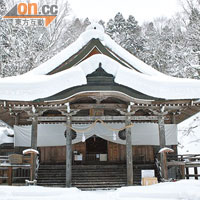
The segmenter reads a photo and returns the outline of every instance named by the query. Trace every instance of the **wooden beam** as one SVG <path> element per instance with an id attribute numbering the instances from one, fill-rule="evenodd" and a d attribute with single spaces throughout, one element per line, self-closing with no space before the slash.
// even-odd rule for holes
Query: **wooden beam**
<path id="1" fill-rule="evenodd" d="M 31 148 L 37 150 L 37 135 L 38 121 L 38 117 L 37 115 L 33 115 L 32 120 L 31 136 Z M 36 177 L 36 159 L 37 155 L 35 154 L 33 158 L 32 166 L 31 168 L 32 172 L 30 178 L 32 182 Z"/>
<path id="2" fill-rule="evenodd" d="M 133 185 L 133 160 L 132 155 L 133 157 L 132 152 L 132 143 L 131 128 L 126 128 L 126 157 L 127 173 L 127 185 L 129 186 Z M 125 121 L 125 125 L 127 126 L 131 124 L 131 120 L 130 116 L 127 116 Z"/>
<path id="3" fill-rule="evenodd" d="M 185 166 L 185 162 L 181 161 L 169 161 L 171 162 L 167 162 L 167 166 L 183 166 L 181 165 Z"/>
<path id="4" fill-rule="evenodd" d="M 72 118 L 72 122 L 80 122 L 91 121 L 95 121 L 96 119 L 100 119 L 104 121 L 124 121 L 126 120 L 126 116 L 73 116 Z M 50 117 L 40 116 L 42 117 L 38 117 L 38 121 L 47 122 L 64 122 L 66 121 L 66 117 L 60 116 L 54 116 Z M 132 122 L 133 121 L 157 121 L 158 119 L 158 117 L 156 116 L 130 116 Z M 167 119 L 166 117 L 165 119 Z M 30 122 L 30 119 L 29 120 Z"/>
<path id="5" fill-rule="evenodd" d="M 90 109 L 94 108 L 92 109 L 107 109 L 111 110 L 120 109 L 127 109 L 127 105 L 125 104 L 118 104 L 112 103 L 108 103 L 106 104 L 73 104 L 69 107 L 72 109 L 79 109 L 81 110 Z"/>
<path id="6" fill-rule="evenodd" d="M 141 103 L 136 103 L 131 107 L 135 110 L 141 109 L 158 110 L 159 110 L 161 106 L 165 106 L 165 110 L 168 111 L 173 111 L 182 109 L 195 110 L 195 112 L 198 112 L 200 110 L 200 106 L 194 105 L 193 106 L 186 104 L 169 104 L 161 103 L 163 104 Z M 125 103 L 76 103 L 70 105 L 71 109 L 88 109 L 92 108 L 105 109 L 111 109 L 109 110 L 118 109 L 125 109 L 127 108 L 127 104 Z M 63 102 L 62 104 L 56 103 L 46 104 L 48 105 L 37 104 L 35 105 L 38 111 L 45 110 L 66 110 L 66 106 Z M 12 111 L 16 112 L 17 111 L 31 111 L 32 107 L 33 104 L 27 105 L 17 105 L 13 104 L 9 107 L 7 108 L 12 108 Z"/>
<path id="7" fill-rule="evenodd" d="M 71 127 L 71 116 L 68 115 L 66 119 L 66 187 L 71 187 L 72 171 L 72 144 L 71 129 L 68 127 Z"/>

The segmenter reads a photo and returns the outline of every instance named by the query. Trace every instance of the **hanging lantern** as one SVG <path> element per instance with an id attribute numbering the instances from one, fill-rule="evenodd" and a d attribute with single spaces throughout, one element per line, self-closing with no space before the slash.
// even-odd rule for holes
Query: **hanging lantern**
<path id="1" fill-rule="evenodd" d="M 82 135 L 82 142 L 85 142 L 86 139 L 84 133 Z"/>
<path id="2" fill-rule="evenodd" d="M 117 137 L 116 133 L 113 131 L 113 140 L 116 141 Z"/>
<path id="3" fill-rule="evenodd" d="M 71 136 L 73 141 L 77 136 L 77 135 L 76 131 L 72 130 L 71 131 Z M 66 129 L 64 133 L 65 139 L 66 137 Z"/>
<path id="4" fill-rule="evenodd" d="M 119 138 L 122 140 L 126 140 L 126 132 L 124 128 L 123 130 L 119 131 L 118 134 Z"/>

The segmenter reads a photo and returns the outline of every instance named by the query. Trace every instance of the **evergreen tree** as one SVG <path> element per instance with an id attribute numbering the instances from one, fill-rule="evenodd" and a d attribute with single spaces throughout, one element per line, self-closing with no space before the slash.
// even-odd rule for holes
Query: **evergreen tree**
<path id="1" fill-rule="evenodd" d="M 0 77 L 11 76 L 15 75 L 22 74 L 30 70 L 49 59 L 71 43 L 83 32 L 90 22 L 87 18 L 83 23 L 80 19 L 72 20 L 67 19 L 70 11 L 67 1 L 62 1 L 62 7 L 59 11 L 59 13 L 53 22 L 47 27 L 40 27 L 36 26 L 32 27 L 26 27 L 22 25 L 16 25 L 12 23 L 12 20 L 4 19 L 6 20 L 0 20 L 0 44 L 1 48 L 0 55 Z M 0 9 L 1 15 L 5 15 L 12 7 L 6 0 L 2 0 L 0 3 Z M 43 4 L 47 1 L 42 1 Z"/>
<path id="2" fill-rule="evenodd" d="M 139 27 L 138 23 L 132 15 L 129 16 L 127 20 L 126 21 L 121 13 L 117 13 L 114 19 L 110 19 L 107 24 L 106 27 L 106 33 L 110 35 L 112 39 L 116 41 L 118 44 L 127 50 L 131 53 L 135 55 L 138 55 L 141 50 L 143 45 L 142 46 L 141 30 L 140 25 Z"/>

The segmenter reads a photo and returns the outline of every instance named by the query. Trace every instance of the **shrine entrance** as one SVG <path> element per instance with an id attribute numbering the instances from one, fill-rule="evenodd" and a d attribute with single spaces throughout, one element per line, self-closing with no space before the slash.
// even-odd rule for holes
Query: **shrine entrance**
<path id="1" fill-rule="evenodd" d="M 108 142 L 105 140 L 95 135 L 86 140 L 86 162 L 94 162 L 98 161 L 103 162 L 104 160 L 104 162 L 108 160 Z"/>

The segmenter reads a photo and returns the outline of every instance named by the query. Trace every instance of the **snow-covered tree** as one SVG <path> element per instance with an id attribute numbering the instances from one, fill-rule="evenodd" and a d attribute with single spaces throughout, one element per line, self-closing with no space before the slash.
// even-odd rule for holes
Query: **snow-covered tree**
<path id="1" fill-rule="evenodd" d="M 200 1 L 198 0 L 182 0 L 182 6 L 183 10 L 182 17 L 182 21 L 184 21 L 185 29 L 185 34 L 184 38 L 185 44 L 185 52 L 184 54 L 186 55 L 185 62 L 187 66 L 187 68 L 186 72 L 189 77 L 198 78 L 200 78 Z"/>
<path id="2" fill-rule="evenodd" d="M 114 19 L 110 19 L 106 25 L 105 32 L 110 35 L 112 39 L 113 39 L 121 46 L 127 50 L 131 53 L 137 56 L 142 49 L 143 46 L 142 43 L 143 42 L 141 37 L 141 28 L 138 24 L 138 23 L 132 15 L 129 16 L 127 20 L 125 19 L 121 13 L 117 13 Z"/>
<path id="3" fill-rule="evenodd" d="M 44 4 L 58 4 L 59 12 L 57 16 L 53 22 L 47 27 L 29 26 L 17 25 L 12 23 L 12 20 L 0 20 L 0 44 L 2 51 L 0 51 L 0 77 L 22 74 L 30 70 L 35 67 L 44 62 L 60 51 L 71 43 L 84 31 L 86 26 L 89 24 L 89 20 L 87 19 L 83 22 L 78 19 L 72 20 L 68 17 L 70 13 L 70 9 L 69 5 L 67 1 L 59 1 L 55 0 L 55 2 L 44 0 L 39 2 L 38 8 Z M 5 15 L 17 2 L 13 0 L 13 4 L 5 0 L 2 0 L 0 4 L 0 9 L 1 15 Z"/>

